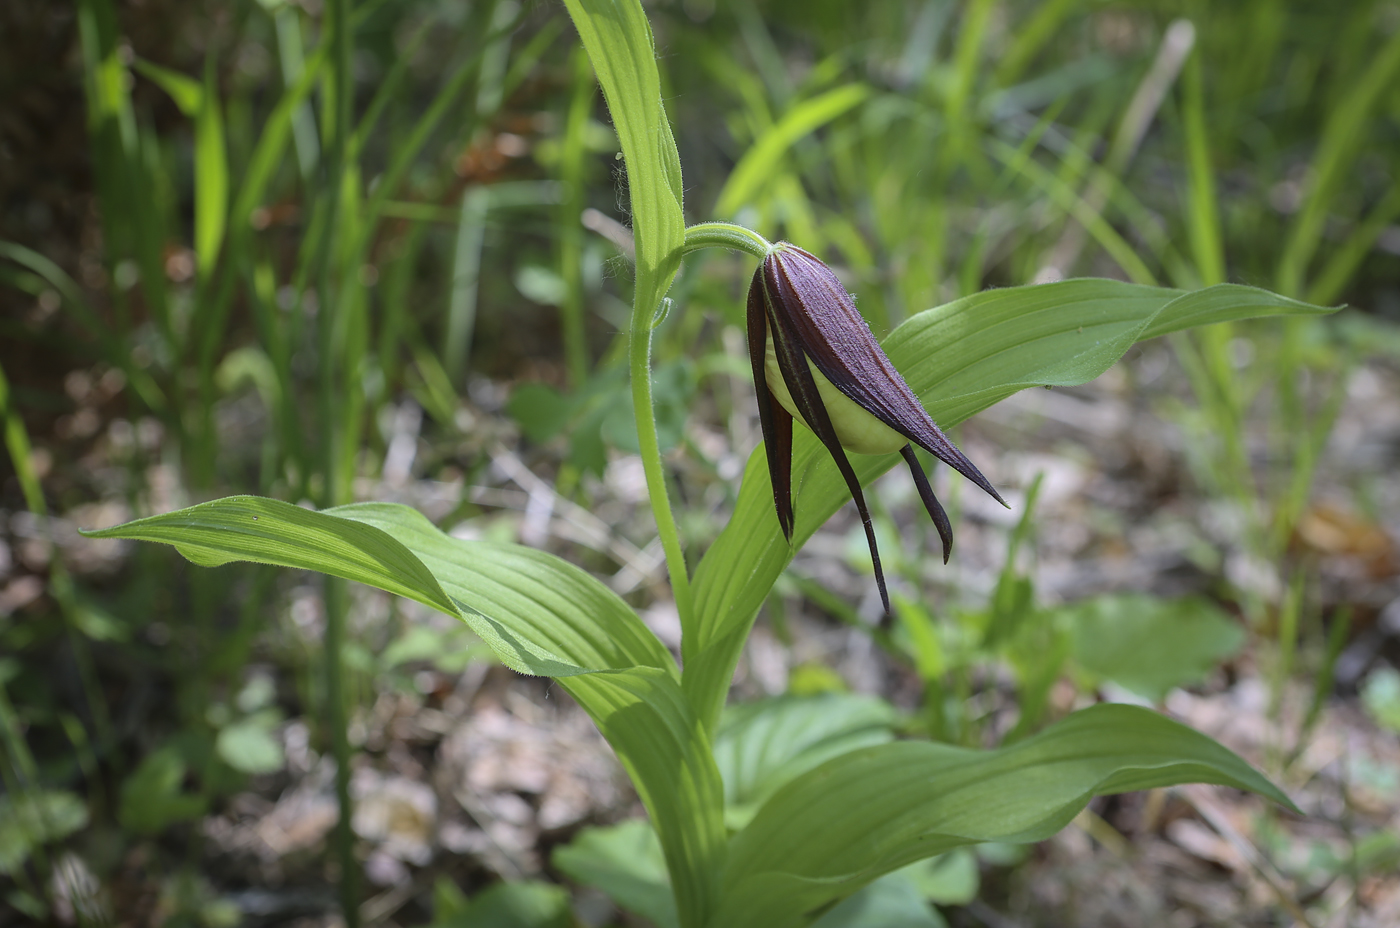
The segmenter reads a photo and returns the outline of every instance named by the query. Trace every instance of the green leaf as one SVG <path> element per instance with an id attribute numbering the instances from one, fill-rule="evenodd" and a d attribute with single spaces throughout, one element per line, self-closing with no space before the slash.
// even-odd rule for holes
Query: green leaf
<path id="1" fill-rule="evenodd" d="M 498 883 L 484 890 L 465 902 L 460 909 L 447 914 L 437 912 L 430 928 L 569 928 L 573 923 L 568 893 L 559 886 L 540 881 L 527 880 L 515 882 Z M 449 896 L 449 889 L 439 889 L 438 896 Z"/>
<path id="2" fill-rule="evenodd" d="M 841 901 L 815 922 L 812 928 L 947 928 L 947 923 L 940 914 L 929 905 L 914 882 L 898 872 L 881 878 Z"/>
<path id="3" fill-rule="evenodd" d="M 528 299 L 539 304 L 558 307 L 563 305 L 568 297 L 568 284 L 555 270 L 538 265 L 525 265 L 517 269 L 514 280 L 517 290 Z"/>
<path id="4" fill-rule="evenodd" d="M 473 660 L 487 662 L 492 659 L 480 641 L 467 627 L 440 629 L 422 624 L 415 624 L 405 629 L 401 636 L 390 643 L 379 656 L 379 665 L 385 669 L 393 669 L 409 662 L 428 661 L 445 673 L 461 673 Z"/>
<path id="5" fill-rule="evenodd" d="M 464 619 L 505 664 L 523 672 L 562 677 L 564 686 L 590 715 L 628 770 L 657 830 L 670 870 L 681 875 L 675 889 L 680 909 L 700 922 L 712 906 L 724 844 L 722 787 L 706 731 L 684 700 L 671 654 L 620 599 L 590 575 L 552 555 L 521 546 L 459 540 L 442 533 L 417 511 L 396 504 L 355 504 L 317 513 L 271 499 L 234 497 L 92 533 L 93 537 L 123 537 L 174 544 L 193 561 L 207 566 L 242 560 L 315 570 L 379 587 Z"/>
<path id="6" fill-rule="evenodd" d="M 199 794 L 183 792 L 183 784 L 188 768 L 178 749 L 173 746 L 166 746 L 148 755 L 131 775 L 126 778 L 121 787 L 118 820 L 123 829 L 139 834 L 152 835 L 177 822 L 189 820 L 203 814 L 206 807 L 205 798 Z"/>
<path id="7" fill-rule="evenodd" d="M 1112 681 L 1149 700 L 1160 702 L 1173 687 L 1198 682 L 1221 661 L 1237 652 L 1245 640 L 1244 630 L 1218 607 L 1202 598 L 1167 600 L 1145 595 L 1102 596 L 1068 608 L 1073 656 L 1080 666 L 1096 675 Z"/>
<path id="8" fill-rule="evenodd" d="M 365 503 L 315 513 L 277 500 L 254 497 L 233 497 L 91 533 L 91 537 L 128 538 L 172 544 L 197 565 L 214 566 L 240 560 L 313 570 L 371 585 L 463 619 L 506 665 L 523 673 L 558 676 L 644 664 L 676 673 L 669 653 L 625 603 L 593 577 L 553 555 L 520 546 L 458 540 L 444 534 L 417 511 L 400 505 Z"/>
<path id="9" fill-rule="evenodd" d="M 1396 74 L 1400 72 L 1400 32 L 1395 32 L 1375 54 L 1367 67 L 1337 98 L 1323 127 L 1310 169 L 1308 192 L 1299 215 L 1293 222 L 1284 251 L 1278 263 L 1278 287 L 1288 293 L 1300 293 L 1307 270 L 1323 237 L 1339 186 L 1348 173 L 1355 171 L 1372 108 L 1393 94 Z"/>
<path id="10" fill-rule="evenodd" d="M 678 446 L 683 436 L 696 386 L 694 366 L 688 359 L 680 359 L 657 368 L 653 373 L 653 407 L 660 450 L 666 452 Z M 639 445 L 634 409 L 626 390 L 620 388 L 617 399 L 603 420 L 600 432 L 608 444 L 625 452 L 638 453 Z"/>
<path id="11" fill-rule="evenodd" d="M 432 907 L 433 919 L 432 924 L 437 925 L 445 923 L 458 916 L 465 911 L 469 903 L 465 894 L 448 877 L 439 875 L 434 882 Z"/>
<path id="12" fill-rule="evenodd" d="M 590 574 L 553 555 L 524 546 L 458 540 L 443 533 L 416 510 L 395 504 L 361 503 L 328 510 L 327 514 L 379 528 L 410 549 L 433 573 L 469 625 L 507 665 L 518 670 L 511 648 L 525 646 L 522 658 L 537 652 L 555 666 L 521 671 L 552 676 L 635 666 L 658 668 L 675 677 L 675 662 L 665 647 L 620 598 Z"/>
<path id="13" fill-rule="evenodd" d="M 621 908 L 647 918 L 658 928 L 677 928 L 679 922 L 662 851 L 655 832 L 646 821 L 630 820 L 616 825 L 582 829 L 569 844 L 557 848 L 552 855 L 553 865 L 577 882 L 601 889 Z"/>
<path id="14" fill-rule="evenodd" d="M 532 442 L 541 443 L 548 441 L 564 429 L 574 409 L 572 402 L 550 386 L 541 383 L 527 382 L 518 385 L 513 389 L 505 410 L 520 426 L 526 437 Z"/>
<path id="15" fill-rule="evenodd" d="M 282 401 L 281 388 L 276 366 L 271 357 L 259 346 L 249 345 L 232 350 L 224 356 L 215 373 L 215 383 L 223 393 L 234 393 L 246 383 L 251 384 L 258 392 L 261 400 L 268 409 L 278 409 Z"/>
<path id="16" fill-rule="evenodd" d="M 732 839 L 725 869 L 723 904 L 713 922 L 734 928 L 783 928 L 808 924 L 813 913 L 880 876 L 916 860 L 983 841 L 1031 842 L 1049 837 L 1070 821 L 1093 796 L 1192 782 L 1214 783 L 1250 790 L 1292 808 L 1286 796 L 1234 754 L 1203 735 L 1148 710 L 1130 706 L 1106 704 L 1081 711 L 1024 742 L 994 751 L 976 751 L 936 743 L 903 741 L 855 751 L 835 759 L 789 783 L 764 804 L 752 822 Z"/>
<path id="17" fill-rule="evenodd" d="M 826 693 L 812 697 L 782 697 L 738 704 L 727 709 L 714 742 L 714 757 L 724 781 L 727 823 L 732 827 L 746 823 L 758 804 L 786 782 L 832 758 L 859 748 L 884 743 L 893 739 L 892 727 L 898 715 L 889 704 L 877 698 L 836 693 Z"/>
<path id="18" fill-rule="evenodd" d="M 1388 666 L 1381 666 L 1369 674 L 1361 689 L 1362 703 L 1373 719 L 1381 726 L 1392 731 L 1400 732 L 1400 673 Z"/>
<path id="19" fill-rule="evenodd" d="M 653 280 L 658 292 L 644 296 L 649 307 L 656 306 L 677 269 L 684 238 L 681 167 L 672 132 L 662 102 L 652 34 L 639 0 L 564 0 L 604 92 L 625 160 L 635 241 L 638 281 Z"/>
<path id="20" fill-rule="evenodd" d="M 30 790 L 21 793 L 0 795 L 0 875 L 15 874 L 22 867 L 35 847 L 65 838 L 87 826 L 88 810 L 81 798 L 71 792 L 52 790 Z"/>
<path id="21" fill-rule="evenodd" d="M 911 882 L 924 898 L 941 905 L 965 905 L 975 899 L 980 887 L 980 873 L 976 854 L 968 848 L 960 848 L 946 854 L 916 862 L 896 872 Z"/>
<path id="22" fill-rule="evenodd" d="M 725 834 L 722 817 L 723 789 L 707 733 L 689 706 L 675 677 L 654 668 L 642 668 L 574 676 L 560 681 L 591 716 L 626 768 L 652 820 L 672 879 L 679 922 L 685 928 L 704 925 L 717 902 L 719 875 L 725 849 Z"/>
<path id="23" fill-rule="evenodd" d="M 316 85 L 329 54 L 330 42 L 324 42 L 314 55 L 306 61 L 305 68 L 295 83 L 285 89 L 266 121 L 250 158 L 232 208 L 230 227 L 237 234 L 245 234 L 251 229 L 250 220 L 253 210 L 259 206 L 276 170 L 283 165 L 283 154 L 290 136 L 296 112 Z"/>
<path id="24" fill-rule="evenodd" d="M 602 436 L 602 425 L 609 412 L 609 407 L 599 406 L 581 420 L 571 433 L 569 461 L 584 474 L 592 473 L 601 478 L 605 471 L 608 462 L 606 445 Z"/>
<path id="25" fill-rule="evenodd" d="M 1191 293 L 1103 280 L 1089 279 L 987 291 L 918 314 L 896 329 L 883 343 L 888 354 L 939 425 L 946 430 L 1019 390 L 1038 385 L 1067 386 L 1085 383 L 1105 371 L 1135 342 L 1192 326 L 1265 315 L 1318 315 L 1329 311 L 1253 288 L 1223 284 Z M 685 686 L 709 725 L 717 721 L 739 653 L 758 608 L 794 553 L 850 496 L 830 458 L 808 430 L 799 428 L 793 438 L 792 471 L 796 517 L 793 545 L 784 540 L 773 509 L 771 484 L 762 447 L 751 454 L 733 516 L 697 569 L 695 580 L 696 633 L 686 638 Z M 850 462 L 864 485 L 889 469 L 900 457 L 850 455 Z"/>
<path id="26" fill-rule="evenodd" d="M 1383 828 L 1361 838 L 1355 844 L 1354 861 L 1338 861 L 1339 866 L 1334 868 L 1335 873 L 1354 872 L 1388 875 L 1400 867 L 1400 833 Z"/>
<path id="27" fill-rule="evenodd" d="M 376 528 L 266 498 L 234 496 L 88 533 L 93 538 L 127 538 L 175 545 L 182 555 L 199 566 L 214 567 L 238 560 L 318 571 L 372 585 L 453 615 L 455 607 L 426 567 L 403 545 Z"/>
<path id="28" fill-rule="evenodd" d="M 281 745 L 272 735 L 272 731 L 280 721 L 280 714 L 273 710 L 266 710 L 239 720 L 222 728 L 215 741 L 215 748 L 221 759 L 231 767 L 241 772 L 251 774 L 263 774 L 276 772 L 285 765 L 285 756 Z"/>
<path id="29" fill-rule="evenodd" d="M 195 118 L 203 103 L 205 90 L 200 82 L 181 73 L 138 58 L 133 61 L 133 69 L 154 83 L 167 93 L 186 117 Z"/>

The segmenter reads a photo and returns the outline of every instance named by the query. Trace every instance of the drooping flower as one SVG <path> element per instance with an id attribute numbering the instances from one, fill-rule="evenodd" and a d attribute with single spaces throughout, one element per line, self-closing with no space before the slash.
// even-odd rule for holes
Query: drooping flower
<path id="1" fill-rule="evenodd" d="M 792 422 L 795 416 L 811 429 L 831 454 L 851 492 L 862 519 L 885 612 L 891 611 L 873 527 L 860 484 L 845 453 L 884 454 L 899 451 L 909 466 L 922 501 L 941 537 L 945 564 L 951 554 L 952 530 L 946 512 L 938 501 L 910 444 L 917 444 L 958 471 L 998 501 L 1007 504 L 978 469 L 942 433 L 877 342 L 850 295 L 828 266 L 805 250 L 780 241 L 756 270 L 748 295 L 747 329 L 761 421 L 778 519 L 786 538 L 792 538 L 791 463 Z"/>

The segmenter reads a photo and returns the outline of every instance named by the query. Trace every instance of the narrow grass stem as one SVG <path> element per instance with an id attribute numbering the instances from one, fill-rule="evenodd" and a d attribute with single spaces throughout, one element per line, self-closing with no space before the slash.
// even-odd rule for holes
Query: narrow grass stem
<path id="1" fill-rule="evenodd" d="M 318 411 L 321 417 L 319 460 L 322 482 L 322 506 L 343 503 L 349 486 L 342 486 L 337 473 L 337 445 L 345 438 L 336 421 L 342 405 L 337 400 L 337 330 L 346 275 L 337 273 L 337 228 L 343 213 L 351 111 L 350 46 L 349 0 L 331 0 L 329 6 L 331 33 L 330 71 L 325 85 L 330 142 L 322 179 L 327 221 L 317 257 L 319 367 L 318 378 Z M 339 868 L 340 898 L 345 928 L 359 928 L 359 876 L 351 827 L 353 807 L 349 791 L 351 749 L 348 741 L 343 662 L 347 600 L 345 581 L 327 577 L 324 588 L 326 623 L 324 646 L 327 722 L 336 769 L 335 790 L 339 814 L 332 841 Z"/>
<path id="2" fill-rule="evenodd" d="M 354 836 L 351 829 L 353 806 L 349 789 L 352 748 L 349 743 L 342 655 L 345 641 L 345 619 L 347 608 L 347 582 L 328 576 L 324 582 L 324 600 L 326 612 L 325 651 L 327 720 L 333 755 L 336 761 L 335 792 L 339 813 L 333 837 L 336 859 L 340 872 L 339 877 L 342 914 L 346 928 L 356 928 L 359 924 L 359 871 L 354 852 Z"/>

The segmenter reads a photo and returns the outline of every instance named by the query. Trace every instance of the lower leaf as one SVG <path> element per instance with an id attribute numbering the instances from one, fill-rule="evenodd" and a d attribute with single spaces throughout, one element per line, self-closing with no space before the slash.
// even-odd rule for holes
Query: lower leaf
<path id="1" fill-rule="evenodd" d="M 360 503 L 317 512 L 272 499 L 238 495 L 84 534 L 97 538 L 125 538 L 171 544 L 195 564 L 213 567 L 238 560 L 312 570 L 378 587 L 464 620 L 506 666 L 523 673 L 558 677 L 637 665 L 662 668 L 675 677 L 675 664 L 664 646 L 619 597 L 591 575 L 551 554 L 522 546 L 463 540 L 445 534 L 414 509 L 392 503 Z"/>
<path id="2" fill-rule="evenodd" d="M 723 788 L 706 730 L 692 711 L 673 675 L 657 668 L 639 667 L 624 670 L 572 676 L 559 681 L 591 716 L 627 770 L 649 814 L 665 856 L 682 928 L 704 925 L 715 905 L 725 848 L 723 820 Z"/>
<path id="3" fill-rule="evenodd" d="M 1031 739 L 994 751 L 977 751 L 933 743 L 905 741 L 858 750 L 835 759 L 788 783 L 761 807 L 751 823 L 733 838 L 725 870 L 723 902 L 710 924 L 729 927 L 796 928 L 807 924 L 826 906 L 900 866 L 964 845 L 991 841 L 1028 843 L 1049 837 L 1070 821 L 1093 796 L 1193 782 L 1221 784 L 1252 791 L 1292 808 L 1287 797 L 1240 758 L 1208 737 L 1146 709 L 1122 705 L 1100 705 L 1074 714 Z"/>

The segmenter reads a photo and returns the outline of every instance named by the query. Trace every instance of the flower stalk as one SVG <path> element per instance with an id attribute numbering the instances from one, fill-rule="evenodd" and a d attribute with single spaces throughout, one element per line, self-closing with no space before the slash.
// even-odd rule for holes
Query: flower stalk
<path id="1" fill-rule="evenodd" d="M 655 417 L 651 376 L 651 349 L 655 315 L 670 278 L 648 272 L 639 261 L 634 291 L 634 305 L 630 321 L 628 350 L 631 390 L 639 447 L 649 499 L 664 554 L 673 596 L 683 628 L 688 626 L 693 609 L 689 573 L 679 532 L 669 498 Z"/>

